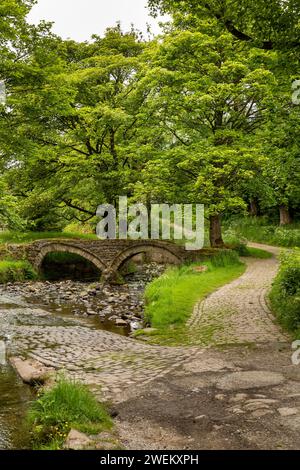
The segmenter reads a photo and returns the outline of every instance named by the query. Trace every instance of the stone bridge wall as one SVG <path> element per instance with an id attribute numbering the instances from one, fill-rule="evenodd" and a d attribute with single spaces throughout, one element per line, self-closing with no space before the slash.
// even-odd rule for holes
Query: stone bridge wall
<path id="1" fill-rule="evenodd" d="M 179 264 L 197 259 L 204 259 L 211 254 L 211 250 L 187 251 L 182 247 L 170 242 L 147 240 L 97 240 L 75 239 L 49 239 L 32 242 L 26 245 L 11 245 L 8 247 L 18 259 L 18 253 L 20 254 L 19 258 L 26 258 L 33 266 L 36 270 L 40 270 L 43 260 L 48 253 L 55 252 L 65 252 L 77 254 L 92 262 L 102 273 L 104 279 L 108 279 L 113 277 L 124 263 L 133 256 L 145 253 L 160 259 L 161 262 L 172 264 Z"/>

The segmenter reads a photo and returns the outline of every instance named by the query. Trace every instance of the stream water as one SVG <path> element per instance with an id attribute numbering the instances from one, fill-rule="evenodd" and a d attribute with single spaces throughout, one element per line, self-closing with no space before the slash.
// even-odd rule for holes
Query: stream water
<path id="1" fill-rule="evenodd" d="M 16 327 L 45 326 L 74 326 L 87 325 L 91 328 L 102 329 L 118 334 L 127 335 L 134 329 L 139 321 L 141 327 L 141 294 L 150 278 L 141 278 L 137 274 L 124 286 L 108 287 L 106 291 L 94 285 L 90 285 L 73 281 L 66 281 L 58 283 L 41 283 L 9 284 L 5 286 L 0 286 L 0 341 L 5 341 L 11 354 L 15 354 L 14 348 L 13 333 Z M 28 448 L 30 441 L 30 437 L 25 425 L 24 420 L 29 403 L 35 398 L 32 390 L 22 382 L 8 363 L 2 365 L 0 360 L 0 450 L 7 449 L 21 449 Z"/>
<path id="2" fill-rule="evenodd" d="M 25 449 L 29 447 L 30 437 L 29 433 L 24 423 L 24 418 L 28 405 L 33 398 L 33 394 L 29 387 L 26 387 L 18 377 L 13 369 L 8 365 L 2 365 L 0 368 L 0 449 Z"/>

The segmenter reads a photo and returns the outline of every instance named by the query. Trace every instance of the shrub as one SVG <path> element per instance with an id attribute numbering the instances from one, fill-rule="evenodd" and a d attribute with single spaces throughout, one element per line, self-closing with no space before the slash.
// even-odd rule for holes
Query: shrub
<path id="1" fill-rule="evenodd" d="M 295 252 L 286 254 L 282 256 L 280 271 L 274 283 L 270 296 L 272 307 L 280 323 L 286 328 L 291 331 L 297 331 L 300 327 L 300 253 L 296 250 Z"/>
<path id="2" fill-rule="evenodd" d="M 211 264 L 215 267 L 223 267 L 241 264 L 238 253 L 236 251 L 232 250 L 222 250 L 217 253 L 217 254 L 213 256 L 211 260 Z"/>
<path id="3" fill-rule="evenodd" d="M 25 261 L 2 260 L 4 261 L 0 261 L 0 283 L 16 282 L 20 282 L 26 280 L 33 280 L 38 278 L 37 274 L 29 262 Z"/>

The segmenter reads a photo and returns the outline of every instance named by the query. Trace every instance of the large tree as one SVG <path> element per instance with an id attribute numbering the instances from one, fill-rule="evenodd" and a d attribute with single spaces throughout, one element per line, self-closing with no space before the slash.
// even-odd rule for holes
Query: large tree
<path id="1" fill-rule="evenodd" d="M 299 50 L 300 46 L 299 34 L 300 32 L 300 4 L 298 0 L 211 0 L 149 0 L 149 5 L 154 15 L 159 8 L 161 11 L 173 14 L 180 13 L 187 15 L 192 14 L 203 20 L 213 19 L 218 21 L 219 25 L 230 33 L 234 38 L 238 40 L 266 50 L 277 49 L 295 49 Z"/>
<path id="2" fill-rule="evenodd" d="M 5 180 L 7 165 L 12 138 L 7 122 L 7 117 L 11 110 L 5 103 L 5 98 L 10 96 L 11 88 L 15 78 L 19 73 L 32 50 L 32 43 L 33 38 L 43 34 L 48 27 L 44 24 L 38 27 L 29 26 L 26 22 L 26 16 L 35 2 L 32 0 L 2 0 L 0 6 L 0 75 L 1 89 L 0 112 L 0 220 L 1 227 L 13 227 L 20 226 L 20 219 L 17 214 L 18 210 L 17 199 L 13 196 L 9 187 Z"/>
<path id="3" fill-rule="evenodd" d="M 147 191 L 151 192 L 151 186 L 155 198 L 161 190 L 173 202 L 200 202 L 205 203 L 210 221 L 210 240 L 212 246 L 222 246 L 221 217 L 225 212 L 244 209 L 246 205 L 242 195 L 245 184 L 255 177 L 256 167 L 263 158 L 255 149 L 255 133 L 265 121 L 276 83 L 273 75 L 264 65 L 269 53 L 241 47 L 227 31 L 220 35 L 218 26 L 214 20 L 191 27 L 189 30 L 176 29 L 168 34 L 162 42 L 158 42 L 153 53 L 152 68 L 147 77 L 152 93 L 148 98 L 147 103 L 156 118 L 157 126 L 165 131 L 165 143 L 155 161 L 150 161 L 144 174 L 149 180 Z"/>
<path id="4" fill-rule="evenodd" d="M 92 43 L 79 44 L 72 41 L 62 41 L 57 38 L 48 38 L 46 43 L 37 46 L 20 74 L 22 78 L 13 88 L 9 102 L 11 109 L 7 117 L 7 124 L 14 137 L 14 143 L 10 156 L 10 162 L 15 162 L 9 170 L 9 180 L 14 189 L 24 200 L 24 205 L 29 213 L 36 213 L 36 207 L 45 206 L 66 215 L 66 217 L 87 220 L 94 216 L 98 204 L 105 202 L 115 203 L 119 195 L 130 194 L 130 186 L 139 174 L 147 149 L 143 129 L 147 127 L 147 119 L 140 110 L 146 97 L 142 89 L 137 88 L 142 66 L 143 40 L 134 30 L 124 34 L 118 26 L 108 30 L 104 38 L 94 36 Z"/>
<path id="5" fill-rule="evenodd" d="M 271 190 L 271 198 L 270 197 L 265 206 L 269 207 L 276 206 L 279 210 L 280 225 L 286 225 L 292 223 L 292 210 L 297 210 L 300 206 L 300 107 L 292 104 L 289 90 L 287 88 L 286 93 L 278 93 L 278 99 L 277 106 L 274 106 L 267 122 L 258 135 L 262 150 L 267 157 L 262 168 L 262 173 L 264 180 L 269 186 Z M 266 200 L 266 196 L 270 191 L 266 191 L 262 198 Z"/>

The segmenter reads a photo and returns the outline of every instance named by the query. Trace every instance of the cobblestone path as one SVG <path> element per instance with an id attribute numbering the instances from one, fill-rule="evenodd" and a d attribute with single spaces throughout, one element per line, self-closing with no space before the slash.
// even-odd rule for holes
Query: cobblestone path
<path id="1" fill-rule="evenodd" d="M 267 295 L 278 269 L 278 261 L 275 256 L 269 259 L 246 259 L 247 269 L 244 275 L 220 289 L 196 305 L 192 316 L 188 324 L 192 335 L 197 337 L 197 331 L 211 328 L 214 332 L 212 340 L 213 344 L 244 343 L 250 342 L 259 343 L 277 341 L 286 341 L 287 338 L 276 324 L 268 306 Z M 251 244 L 251 246 L 265 249 L 275 255 L 281 253 L 279 248 L 255 244 Z"/>
<path id="2" fill-rule="evenodd" d="M 87 384 L 96 395 L 120 397 L 128 387 L 143 385 L 149 381 L 162 377 L 194 356 L 195 350 L 191 348 L 168 348 L 151 346 L 133 339 L 97 329 L 83 322 L 78 324 L 78 320 L 65 320 L 56 317 L 51 325 L 51 315 L 43 310 L 23 307 L 14 305 L 9 308 L 5 304 L 0 307 L 0 315 L 1 337 L 7 339 L 10 355 L 33 359 L 50 368 L 65 371 L 66 375 Z M 35 316 L 37 325 L 32 325 L 32 316 Z M 9 324 L 5 321 L 9 316 Z M 28 325 L 26 325 L 26 317 L 28 317 Z M 22 324 L 18 324 L 21 318 Z"/>
<path id="3" fill-rule="evenodd" d="M 34 359 L 49 367 L 65 371 L 67 375 L 88 384 L 96 395 L 103 395 L 108 398 L 114 397 L 114 401 L 121 400 L 127 389 L 146 384 L 154 379 L 162 377 L 201 354 L 201 341 L 198 347 L 168 347 L 152 346 L 142 342 L 97 329 L 93 325 L 79 319 L 56 317 L 42 309 L 35 308 L 17 299 L 10 305 L 11 299 L 1 295 L 0 314 L 0 325 L 1 337 L 7 340 L 11 354 Z M 212 336 L 212 343 L 233 343 L 286 341 L 286 338 L 272 319 L 266 301 L 266 294 L 277 271 L 278 263 L 275 257 L 267 260 L 247 259 L 248 268 L 244 275 L 230 284 L 225 286 L 197 305 L 188 326 L 197 345 L 197 334 L 213 325 L 218 324 Z M 276 249 L 267 248 L 276 254 L 280 251 Z"/>

